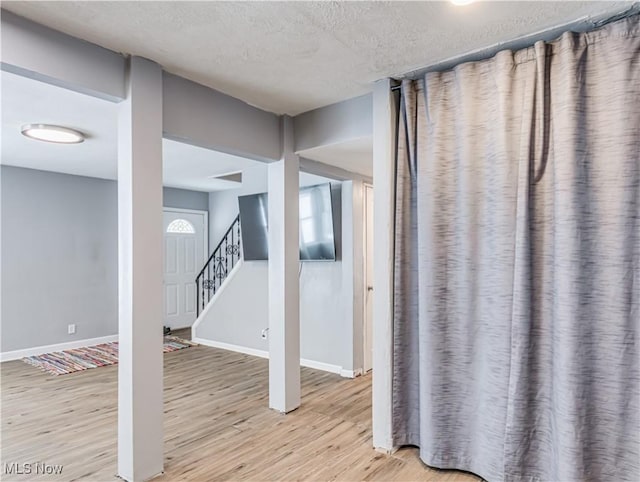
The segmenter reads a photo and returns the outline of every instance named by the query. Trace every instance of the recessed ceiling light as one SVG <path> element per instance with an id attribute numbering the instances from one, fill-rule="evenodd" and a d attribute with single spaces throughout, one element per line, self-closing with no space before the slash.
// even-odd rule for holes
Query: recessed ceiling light
<path id="1" fill-rule="evenodd" d="M 84 134 L 76 130 L 60 126 L 43 124 L 30 124 L 22 126 L 21 133 L 27 137 L 37 140 L 48 142 L 66 144 L 73 144 L 83 142 L 85 138 Z"/>
<path id="2" fill-rule="evenodd" d="M 457 6 L 462 6 L 467 5 L 473 3 L 474 0 L 450 0 L 452 4 L 456 5 Z"/>

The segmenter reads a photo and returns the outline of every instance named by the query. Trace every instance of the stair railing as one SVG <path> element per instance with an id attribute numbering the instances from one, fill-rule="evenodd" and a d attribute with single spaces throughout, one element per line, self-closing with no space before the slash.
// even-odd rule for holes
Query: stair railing
<path id="1" fill-rule="evenodd" d="M 240 227 L 240 216 L 238 215 L 230 226 L 196 278 L 196 299 L 197 315 L 199 316 L 225 280 L 233 268 L 242 257 Z"/>

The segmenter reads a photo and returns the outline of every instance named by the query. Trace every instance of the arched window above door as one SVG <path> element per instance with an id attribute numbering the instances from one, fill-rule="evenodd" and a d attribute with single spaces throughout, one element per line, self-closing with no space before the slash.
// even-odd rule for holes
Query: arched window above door
<path id="1" fill-rule="evenodd" d="M 184 219 L 174 219 L 168 226 L 166 230 L 167 233 L 180 234 L 195 234 L 195 230 L 193 225 L 188 221 Z"/>

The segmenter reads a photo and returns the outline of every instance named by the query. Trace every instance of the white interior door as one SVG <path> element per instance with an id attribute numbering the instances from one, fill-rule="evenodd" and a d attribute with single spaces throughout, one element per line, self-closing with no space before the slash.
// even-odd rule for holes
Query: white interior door
<path id="1" fill-rule="evenodd" d="M 164 324 L 172 329 L 190 327 L 196 319 L 196 289 L 195 278 L 204 265 L 206 253 L 207 239 L 207 221 L 205 212 L 165 209 L 163 222 L 164 234 Z"/>
<path id="2" fill-rule="evenodd" d="M 373 331 L 373 297 L 374 293 L 373 288 L 373 198 L 373 187 L 369 185 L 365 185 L 365 210 L 364 245 L 365 258 L 364 262 L 365 272 L 365 295 L 364 332 L 363 368 L 365 373 L 372 369 Z"/>

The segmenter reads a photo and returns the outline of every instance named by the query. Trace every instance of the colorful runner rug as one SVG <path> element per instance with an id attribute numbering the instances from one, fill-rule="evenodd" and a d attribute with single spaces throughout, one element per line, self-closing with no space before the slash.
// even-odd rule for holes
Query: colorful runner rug
<path id="1" fill-rule="evenodd" d="M 118 342 L 112 342 L 98 345 L 27 357 L 23 358 L 24 362 L 41 369 L 53 375 L 67 374 L 98 367 L 112 365 L 118 363 Z M 164 336 L 164 343 L 163 352 L 173 352 L 193 346 L 197 346 L 197 344 L 181 338 L 173 336 Z"/>

